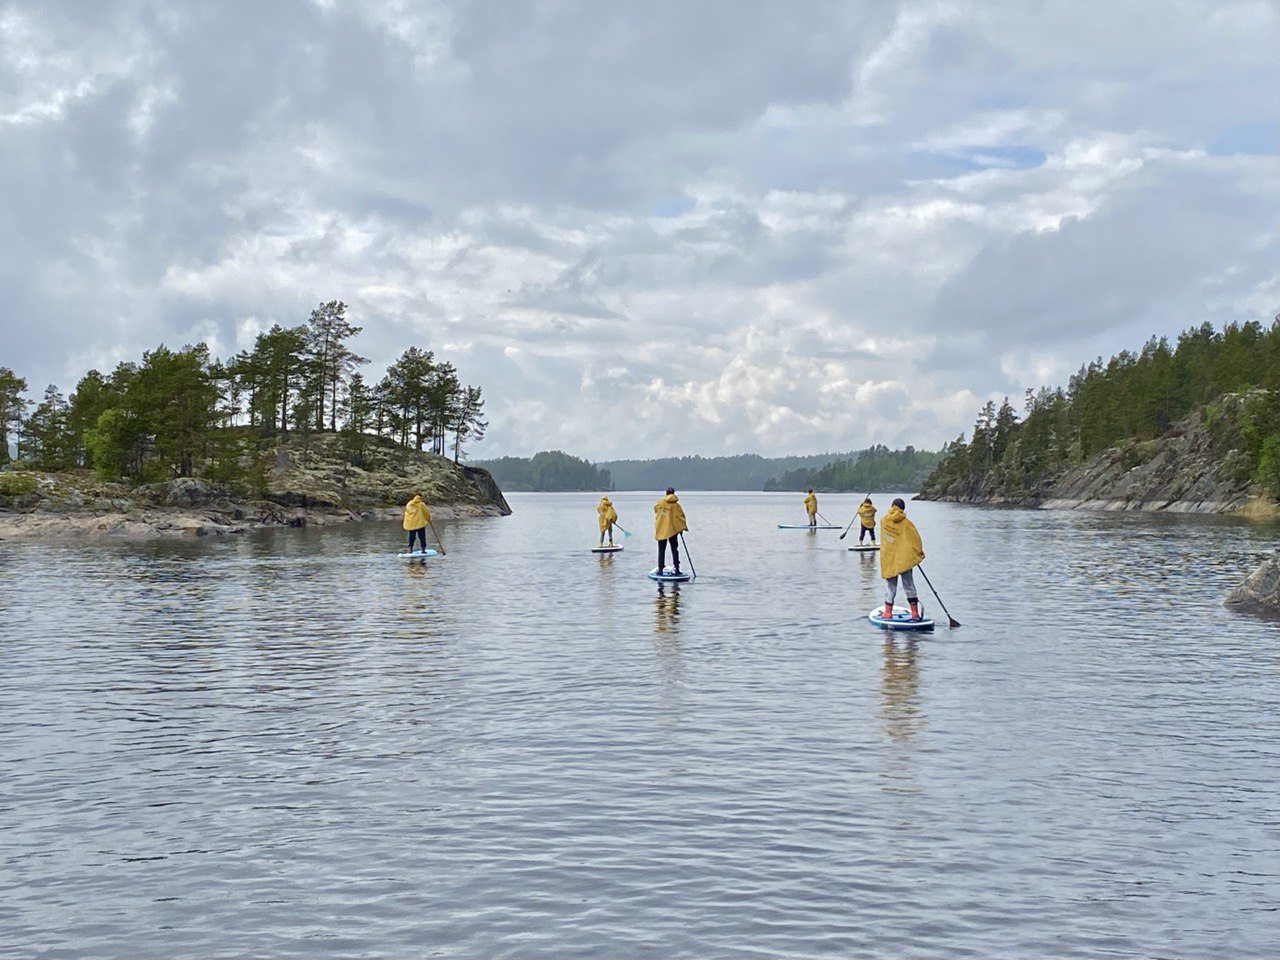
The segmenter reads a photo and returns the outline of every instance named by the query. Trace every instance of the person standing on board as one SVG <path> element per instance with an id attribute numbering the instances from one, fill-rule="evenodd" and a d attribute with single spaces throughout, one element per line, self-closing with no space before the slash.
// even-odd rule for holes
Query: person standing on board
<path id="1" fill-rule="evenodd" d="M 809 489 L 803 502 L 808 515 L 809 527 L 816 527 L 817 523 L 817 498 L 813 489 Z"/>
<path id="2" fill-rule="evenodd" d="M 869 534 L 873 546 L 876 542 L 875 525 L 876 510 L 868 495 L 857 509 L 857 513 L 860 523 L 860 532 L 858 540 L 860 545 L 863 541 L 864 537 Z"/>
<path id="3" fill-rule="evenodd" d="M 597 508 L 601 547 L 605 544 L 606 532 L 608 535 L 608 546 L 614 546 L 612 527 L 619 517 L 606 494 L 602 496 Z"/>
<path id="4" fill-rule="evenodd" d="M 668 486 L 664 496 L 654 504 L 655 524 L 655 537 L 658 547 L 658 574 L 664 571 L 666 548 L 670 545 L 675 575 L 680 573 L 680 559 L 678 547 L 678 538 L 680 533 L 688 529 L 686 517 L 673 488 Z"/>
<path id="5" fill-rule="evenodd" d="M 900 498 L 896 498 L 881 522 L 881 538 L 880 565 L 881 575 L 886 581 L 886 597 L 883 616 L 886 620 L 891 618 L 899 578 L 901 578 L 913 621 L 920 619 L 919 602 L 912 571 L 925 557 L 920 536 L 915 526 L 905 515 L 905 502 Z"/>
<path id="6" fill-rule="evenodd" d="M 409 552 L 413 554 L 414 550 L 415 537 L 420 541 L 422 552 L 426 551 L 426 545 L 425 530 L 431 519 L 431 515 L 426 504 L 419 495 L 415 494 L 404 508 L 403 526 L 409 535 Z"/>

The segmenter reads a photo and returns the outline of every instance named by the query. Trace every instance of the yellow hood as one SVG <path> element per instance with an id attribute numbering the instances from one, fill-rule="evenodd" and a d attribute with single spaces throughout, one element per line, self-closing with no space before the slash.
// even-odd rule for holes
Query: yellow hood
<path id="1" fill-rule="evenodd" d="M 412 530 L 427 526 L 431 519 L 431 515 L 426 504 L 419 495 L 415 495 L 405 506 L 404 510 L 403 529 Z"/>
<path id="2" fill-rule="evenodd" d="M 807 512 L 811 514 L 817 512 L 817 496 L 813 493 L 808 493 L 805 497 L 803 502 Z"/>
<path id="3" fill-rule="evenodd" d="M 881 521 L 880 540 L 880 568 L 883 579 L 895 576 L 918 565 L 925 557 L 920 536 L 915 526 L 900 507 L 892 505 Z"/>
<path id="4" fill-rule="evenodd" d="M 686 518 L 675 494 L 668 494 L 654 504 L 655 522 L 655 540 L 664 540 L 688 529 Z"/>

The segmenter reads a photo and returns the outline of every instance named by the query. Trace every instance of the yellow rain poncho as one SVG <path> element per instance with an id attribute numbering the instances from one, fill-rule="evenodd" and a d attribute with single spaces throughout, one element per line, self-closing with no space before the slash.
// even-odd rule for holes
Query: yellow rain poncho
<path id="1" fill-rule="evenodd" d="M 668 494 L 654 504 L 655 522 L 655 540 L 666 540 L 688 529 L 686 517 L 675 494 Z"/>
<path id="2" fill-rule="evenodd" d="M 607 530 L 611 524 L 617 521 L 618 516 L 611 502 L 606 496 L 601 498 L 600 502 L 597 508 L 599 525 L 599 529 L 602 533 Z"/>
<path id="3" fill-rule="evenodd" d="M 817 496 L 811 491 L 804 497 L 804 506 L 808 514 L 813 517 L 817 512 Z"/>
<path id="4" fill-rule="evenodd" d="M 914 524 L 906 516 L 901 507 L 891 506 L 881 522 L 880 570 L 882 578 L 887 579 L 917 566 L 925 557 L 920 536 Z"/>
<path id="5" fill-rule="evenodd" d="M 857 510 L 857 514 L 860 520 L 860 526 L 874 531 L 875 525 L 876 509 L 868 499 L 860 505 Z"/>
<path id="6" fill-rule="evenodd" d="M 403 528 L 407 530 L 416 530 L 427 526 L 431 519 L 431 514 L 426 504 L 419 495 L 415 495 L 406 505 L 404 509 Z"/>

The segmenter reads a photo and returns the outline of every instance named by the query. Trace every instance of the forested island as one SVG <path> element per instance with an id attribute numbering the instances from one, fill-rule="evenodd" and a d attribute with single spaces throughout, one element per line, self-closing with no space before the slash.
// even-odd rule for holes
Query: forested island
<path id="1" fill-rule="evenodd" d="M 718 457 L 685 456 L 647 460 L 608 461 L 596 464 L 560 451 L 543 451 L 530 458 L 506 457 L 480 462 L 506 490 L 518 491 L 594 491 L 662 489 L 669 485 L 688 490 L 740 490 L 795 491 L 812 488 L 826 493 L 874 490 L 913 490 L 938 461 L 939 454 L 913 450 L 893 451 L 879 444 L 865 451 L 773 458 L 750 455 Z"/>
<path id="2" fill-rule="evenodd" d="M 118 511 L 136 504 L 129 491 L 182 481 L 184 504 L 164 504 L 173 491 L 159 493 L 160 505 L 185 506 L 217 501 L 224 514 L 244 513 L 235 503 L 265 501 L 292 508 L 329 508 L 353 513 L 391 506 L 415 487 L 429 487 L 452 500 L 509 512 L 487 473 L 459 465 L 467 443 L 485 436 L 483 389 L 462 382 L 454 365 L 417 346 L 410 347 L 375 381 L 367 381 L 359 369 L 369 362 L 349 345 L 362 328 L 349 322 L 343 301 L 318 304 L 305 325 L 275 326 L 257 336 L 253 347 L 226 359 L 214 358 L 203 342 L 174 350 L 163 344 L 105 374 L 91 369 L 67 396 L 51 383 L 38 402 L 26 398 L 27 382 L 8 367 L 0 372 L 0 509 Z M 296 522 L 297 514 L 281 518 L 267 508 L 253 508 L 264 522 Z"/>
<path id="3" fill-rule="evenodd" d="M 1217 331 L 1208 323 L 1184 331 L 1171 346 L 1167 339 L 1153 337 L 1136 353 L 1125 350 L 1104 363 L 1100 358 L 1081 368 L 1065 387 L 1027 390 L 1022 416 L 1006 400 L 984 406 L 968 440 L 962 435 L 944 448 L 941 461 L 921 487 L 919 498 L 966 502 L 1212 512 L 1250 508 L 1269 513 L 1280 496 L 1280 320 L 1267 327 L 1253 320 Z"/>

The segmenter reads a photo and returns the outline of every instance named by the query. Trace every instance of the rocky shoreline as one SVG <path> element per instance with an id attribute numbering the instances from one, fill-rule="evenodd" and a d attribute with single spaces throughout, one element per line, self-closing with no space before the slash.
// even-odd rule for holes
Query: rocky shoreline
<path id="1" fill-rule="evenodd" d="M 1277 549 L 1274 555 L 1265 561 L 1239 586 L 1226 598 L 1225 605 L 1230 609 L 1276 619 L 1280 619 L 1280 549 Z"/>
<path id="2" fill-rule="evenodd" d="M 84 470 L 60 472 L 4 471 L 8 489 L 18 491 L 0 496 L 0 538 L 139 538 L 221 536 L 274 527 L 326 526 L 361 521 L 400 519 L 404 503 L 417 492 L 425 498 L 436 518 L 509 515 L 511 510 L 488 471 L 456 464 L 442 456 L 386 448 L 371 452 L 365 465 L 357 468 L 340 457 L 336 439 L 312 437 L 303 449 L 299 443 L 282 444 L 275 450 L 263 487 L 255 497 L 237 488 L 197 478 L 182 478 L 135 487 L 103 481 Z"/>

